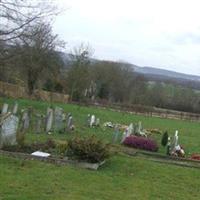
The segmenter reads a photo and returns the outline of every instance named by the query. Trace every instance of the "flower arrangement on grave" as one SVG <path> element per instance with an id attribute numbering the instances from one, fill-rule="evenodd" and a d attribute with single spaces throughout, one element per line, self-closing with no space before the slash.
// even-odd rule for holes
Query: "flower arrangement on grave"
<path id="1" fill-rule="evenodd" d="M 124 141 L 123 142 L 124 145 L 135 148 L 145 150 L 156 152 L 158 151 L 158 147 L 157 143 L 153 140 L 148 138 L 132 135 L 131 135 L 127 137 L 126 137 Z"/>
<path id="2" fill-rule="evenodd" d="M 191 159 L 196 160 L 200 160 L 200 154 L 195 153 L 191 155 Z"/>

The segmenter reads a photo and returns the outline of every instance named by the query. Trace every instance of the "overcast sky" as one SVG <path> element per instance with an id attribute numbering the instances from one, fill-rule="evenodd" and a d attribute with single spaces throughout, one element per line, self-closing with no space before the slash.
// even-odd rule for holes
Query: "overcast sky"
<path id="1" fill-rule="evenodd" d="M 93 57 L 101 59 L 116 60 L 126 61 L 141 66 L 151 66 L 191 74 L 195 74 L 200 75 L 200 0 L 57 0 L 60 7 L 65 8 L 67 10 L 55 19 L 54 26 L 54 31 L 63 39 L 67 42 L 67 50 L 78 45 L 82 42 L 87 43 L 94 49 L 94 53 Z"/>

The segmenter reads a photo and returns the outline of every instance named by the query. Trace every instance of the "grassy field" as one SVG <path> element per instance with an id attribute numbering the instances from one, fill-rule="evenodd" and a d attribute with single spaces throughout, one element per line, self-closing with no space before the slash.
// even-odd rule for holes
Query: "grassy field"
<path id="1" fill-rule="evenodd" d="M 92 171 L 64 166 L 56 166 L 51 164 L 43 163 L 36 161 L 26 161 L 0 156 L 0 200 L 5 199 L 42 199 L 59 199 L 86 200 L 135 199 L 142 200 L 153 199 L 199 199 L 200 193 L 199 189 L 200 185 L 200 169 L 187 168 L 164 164 L 155 163 L 141 158 L 131 157 L 124 155 L 115 155 L 109 159 L 105 165 L 97 171 Z M 142 121 L 144 128 L 158 128 L 162 130 L 168 130 L 172 136 L 177 128 L 179 132 L 180 143 L 185 147 L 187 154 L 196 152 L 200 152 L 200 147 L 199 143 L 200 139 L 200 127 L 198 123 L 185 121 L 154 118 L 132 115 L 126 113 L 122 113 L 96 108 L 65 104 L 53 104 L 63 107 L 66 112 L 71 112 L 74 118 L 76 130 L 73 134 L 54 134 L 50 135 L 42 134 L 34 134 L 32 130 L 26 135 L 27 142 L 46 140 L 47 138 L 66 139 L 75 135 L 86 136 L 94 134 L 107 142 L 111 142 L 113 130 L 100 128 L 96 129 L 91 129 L 84 126 L 87 114 L 94 114 L 101 119 L 101 123 L 108 121 L 129 125 L 132 122 Z M 18 100 L 21 109 L 31 106 L 38 112 L 45 113 L 46 109 L 50 104 L 44 102 L 24 100 Z M 14 99 L 6 99 L 0 98 L 0 107 L 4 101 L 10 104 L 14 104 Z M 160 137 L 156 136 L 156 140 L 160 141 Z M 164 148 L 160 148 L 160 152 L 164 152 Z"/>

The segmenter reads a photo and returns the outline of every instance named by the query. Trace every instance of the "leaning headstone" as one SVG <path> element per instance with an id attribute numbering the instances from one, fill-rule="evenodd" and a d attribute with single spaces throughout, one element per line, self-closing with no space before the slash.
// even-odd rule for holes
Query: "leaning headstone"
<path id="1" fill-rule="evenodd" d="M 0 148 L 1 148 L 5 145 L 15 145 L 17 143 L 16 138 L 17 130 L 19 121 L 18 117 L 10 113 L 7 114 L 6 114 L 1 118 L 0 125 Z"/>
<path id="2" fill-rule="evenodd" d="M 8 106 L 10 106 L 6 103 L 4 103 L 2 109 L 1 113 L 2 115 L 7 113 L 8 111 Z"/>
<path id="3" fill-rule="evenodd" d="M 47 112 L 46 128 L 46 130 L 47 134 L 48 133 L 52 130 L 53 120 L 53 109 L 51 109 L 49 108 Z"/>
<path id="4" fill-rule="evenodd" d="M 12 113 L 15 115 L 16 113 L 17 115 L 18 108 L 18 104 L 19 103 L 15 102 Z"/>
<path id="5" fill-rule="evenodd" d="M 115 125 L 114 129 L 113 140 L 112 142 L 115 143 L 118 141 L 119 133 L 119 129 L 118 125 Z"/>
<path id="6" fill-rule="evenodd" d="M 91 118 L 90 123 L 90 127 L 93 127 L 95 124 L 95 115 L 92 115 Z"/>
<path id="7" fill-rule="evenodd" d="M 71 115 L 68 119 L 67 124 L 67 129 L 69 130 L 73 130 L 74 128 L 73 121 L 73 117 Z"/>
<path id="8" fill-rule="evenodd" d="M 54 113 L 54 129 L 55 131 L 59 131 L 63 129 L 63 109 L 59 107 L 56 107 Z"/>

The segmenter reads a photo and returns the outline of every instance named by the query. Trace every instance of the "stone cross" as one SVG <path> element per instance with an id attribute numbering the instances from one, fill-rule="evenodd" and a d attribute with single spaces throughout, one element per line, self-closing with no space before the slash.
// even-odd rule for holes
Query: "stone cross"
<path id="1" fill-rule="evenodd" d="M 1 148 L 5 145 L 15 145 L 17 143 L 16 138 L 17 130 L 19 121 L 18 117 L 10 113 L 8 113 L 3 116 L 0 121 L 0 148 Z"/>

